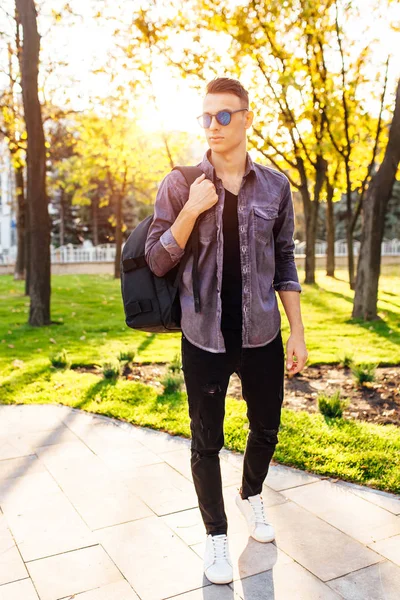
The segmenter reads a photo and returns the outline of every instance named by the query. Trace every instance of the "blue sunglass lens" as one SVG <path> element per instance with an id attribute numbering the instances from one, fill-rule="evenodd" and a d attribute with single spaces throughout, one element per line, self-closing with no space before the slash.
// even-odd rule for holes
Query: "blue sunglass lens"
<path id="1" fill-rule="evenodd" d="M 217 119 L 220 124 L 223 125 L 228 125 L 230 122 L 231 116 L 229 112 L 224 111 L 220 111 L 217 115 Z"/>
<path id="2" fill-rule="evenodd" d="M 225 111 L 221 111 L 217 113 L 216 118 L 218 122 L 222 125 L 226 125 L 225 126 L 229 124 L 231 119 L 231 115 L 229 112 Z M 202 124 L 204 128 L 209 128 L 211 124 L 212 120 L 212 118 L 209 114 L 205 113 L 202 116 Z"/>

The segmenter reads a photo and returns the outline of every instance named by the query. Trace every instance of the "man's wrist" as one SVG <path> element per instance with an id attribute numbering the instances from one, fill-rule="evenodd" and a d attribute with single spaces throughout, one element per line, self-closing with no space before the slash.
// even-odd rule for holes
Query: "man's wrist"
<path id="1" fill-rule="evenodd" d="M 186 215 L 195 220 L 196 220 L 199 215 L 198 211 L 191 207 L 186 204 L 185 204 L 182 209 L 182 212 Z"/>
<path id="2" fill-rule="evenodd" d="M 303 324 L 296 324 L 290 326 L 290 332 L 291 334 L 302 335 L 304 336 L 304 328 Z"/>

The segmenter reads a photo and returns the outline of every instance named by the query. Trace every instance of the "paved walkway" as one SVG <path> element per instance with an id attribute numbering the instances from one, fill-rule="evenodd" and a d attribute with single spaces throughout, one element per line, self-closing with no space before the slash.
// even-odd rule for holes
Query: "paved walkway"
<path id="1" fill-rule="evenodd" d="M 159 600 L 170 598 L 181 600 L 329 600 L 344 598 L 350 600 L 400 600 L 400 497 L 321 477 L 278 465 L 271 465 L 263 492 L 268 515 L 277 530 L 275 543 L 261 544 L 249 537 L 244 519 L 233 501 L 241 480 L 242 456 L 225 450 L 220 452 L 230 548 L 234 564 L 234 583 L 224 586 L 210 584 L 202 572 L 205 536 L 190 471 L 190 440 L 134 426 L 59 405 L 0 406 L 0 600 Z"/>

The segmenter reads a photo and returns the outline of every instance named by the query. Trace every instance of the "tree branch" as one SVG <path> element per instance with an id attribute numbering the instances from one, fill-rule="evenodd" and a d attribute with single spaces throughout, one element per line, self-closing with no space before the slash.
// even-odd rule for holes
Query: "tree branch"
<path id="1" fill-rule="evenodd" d="M 389 62 L 389 55 L 386 62 L 386 66 L 383 90 L 382 89 L 380 108 L 374 146 L 372 152 L 371 160 L 368 167 L 366 176 L 362 182 L 359 200 L 356 207 L 351 224 L 352 231 L 355 229 L 356 222 L 361 210 L 365 194 L 368 181 L 370 179 L 376 156 L 379 144 L 379 139 L 382 128 L 382 116 L 387 87 Z"/>
<path id="2" fill-rule="evenodd" d="M 272 142 L 270 138 L 268 137 L 265 139 L 260 130 L 253 126 L 253 131 L 263 140 L 267 143 L 267 145 L 272 147 L 274 151 L 284 159 L 288 164 L 288 165 L 294 169 L 298 168 L 297 167 L 296 163 L 293 162 L 288 159 L 286 155 L 275 146 Z"/>
<path id="3" fill-rule="evenodd" d="M 270 155 L 262 149 L 256 149 L 275 166 L 281 173 L 285 174 L 292 186 L 297 187 L 295 188 L 300 189 L 301 186 L 295 182 L 279 164 L 275 159 L 275 158 Z"/>

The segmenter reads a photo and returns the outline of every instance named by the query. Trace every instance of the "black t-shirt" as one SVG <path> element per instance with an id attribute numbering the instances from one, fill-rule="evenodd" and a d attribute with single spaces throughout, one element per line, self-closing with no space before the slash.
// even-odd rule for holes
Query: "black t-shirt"
<path id="1" fill-rule="evenodd" d="M 223 273 L 221 294 L 222 306 L 222 315 L 221 330 L 236 330 L 241 331 L 242 327 L 242 284 L 240 254 L 240 249 L 237 206 L 238 204 L 238 196 L 225 189 L 225 200 L 223 214 Z"/>

